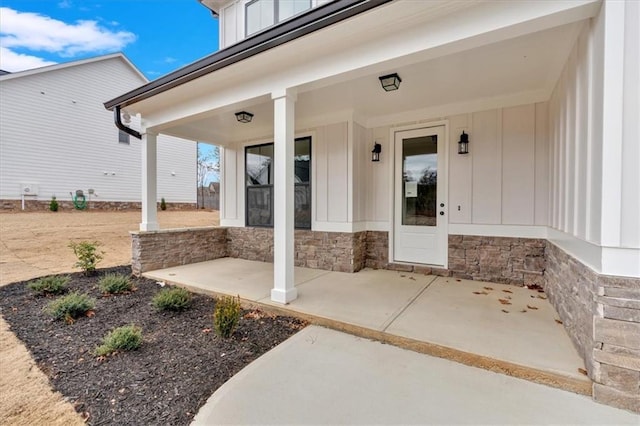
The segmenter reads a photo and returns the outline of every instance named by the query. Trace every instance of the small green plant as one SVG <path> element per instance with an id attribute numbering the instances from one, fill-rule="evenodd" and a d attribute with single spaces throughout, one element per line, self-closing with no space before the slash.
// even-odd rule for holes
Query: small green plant
<path id="1" fill-rule="evenodd" d="M 127 292 L 133 290 L 133 285 L 128 277 L 124 275 L 118 274 L 107 274 L 99 280 L 98 286 L 102 292 L 107 293 L 113 294 Z"/>
<path id="2" fill-rule="evenodd" d="M 90 276 L 94 274 L 96 269 L 96 265 L 102 260 L 104 252 L 97 251 L 100 244 L 97 242 L 82 241 L 80 242 L 72 242 L 68 245 L 74 252 L 78 260 L 74 265 L 82 270 L 86 276 Z"/>
<path id="3" fill-rule="evenodd" d="M 229 296 L 225 296 L 217 299 L 213 317 L 214 325 L 214 329 L 217 335 L 228 339 L 233 333 L 239 321 L 241 314 L 241 308 L 239 296 L 235 298 Z"/>
<path id="4" fill-rule="evenodd" d="M 55 196 L 52 196 L 49 206 L 49 210 L 53 212 L 57 212 L 59 208 L 59 204 Z"/>
<path id="5" fill-rule="evenodd" d="M 160 207 L 162 211 L 165 211 L 167 209 L 167 205 L 165 199 L 166 198 L 161 198 L 161 200 Z"/>
<path id="6" fill-rule="evenodd" d="M 178 287 L 174 287 L 172 288 L 164 289 L 157 293 L 152 300 L 153 306 L 160 310 L 180 311 L 189 308 L 191 301 L 191 294 L 186 289 Z"/>
<path id="7" fill-rule="evenodd" d="M 42 295 L 49 294 L 60 294 L 66 291 L 66 286 L 69 280 L 69 277 L 59 276 L 46 276 L 28 284 L 29 288 L 38 294 Z"/>
<path id="8" fill-rule="evenodd" d="M 59 320 L 63 319 L 68 323 L 73 323 L 76 318 L 86 314 L 95 307 L 95 301 L 85 294 L 81 294 L 77 292 L 74 292 L 51 302 L 47 305 L 47 312 L 54 317 L 54 319 Z"/>
<path id="9" fill-rule="evenodd" d="M 96 354 L 99 356 L 105 356 L 119 350 L 129 351 L 138 349 L 141 345 L 143 340 L 142 329 L 134 325 L 129 325 L 117 328 L 108 333 L 103 339 L 101 345 L 96 348 Z"/>

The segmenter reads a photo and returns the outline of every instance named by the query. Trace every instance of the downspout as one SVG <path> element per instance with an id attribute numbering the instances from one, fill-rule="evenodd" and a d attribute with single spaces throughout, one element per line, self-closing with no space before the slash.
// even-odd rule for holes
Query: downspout
<path id="1" fill-rule="evenodd" d="M 118 104 L 114 108 L 114 121 L 117 128 L 126 133 L 138 139 L 141 139 L 141 135 L 139 132 L 124 125 L 121 120 L 121 108 Z"/>

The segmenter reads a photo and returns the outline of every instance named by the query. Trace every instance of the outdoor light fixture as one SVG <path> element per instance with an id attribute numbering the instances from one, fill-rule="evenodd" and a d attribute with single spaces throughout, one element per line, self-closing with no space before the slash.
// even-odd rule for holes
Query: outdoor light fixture
<path id="1" fill-rule="evenodd" d="M 469 135 L 467 134 L 463 131 L 461 135 L 460 134 L 460 139 L 458 143 L 458 154 L 466 154 L 470 151 L 468 151 L 469 145 Z"/>
<path id="2" fill-rule="evenodd" d="M 397 73 L 391 74 L 379 77 L 379 79 L 383 89 L 388 92 L 389 91 L 398 90 L 402 80 Z"/>
<path id="3" fill-rule="evenodd" d="M 252 121 L 253 115 L 253 114 L 246 111 L 241 111 L 235 113 L 236 118 L 238 122 L 244 123 L 248 123 Z"/>
<path id="4" fill-rule="evenodd" d="M 378 143 L 374 143 L 374 147 L 372 151 L 372 162 L 379 162 L 380 160 L 381 146 L 382 145 Z"/>

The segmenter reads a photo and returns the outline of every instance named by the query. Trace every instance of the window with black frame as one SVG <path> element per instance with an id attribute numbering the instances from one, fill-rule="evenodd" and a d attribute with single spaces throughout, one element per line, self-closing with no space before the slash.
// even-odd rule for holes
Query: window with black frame
<path id="1" fill-rule="evenodd" d="M 246 226 L 273 227 L 274 165 L 274 150 L 273 143 L 247 147 L 245 151 L 246 191 Z M 311 137 L 296 139 L 294 158 L 295 163 L 294 170 L 295 199 L 294 206 L 295 227 L 299 229 L 311 229 Z"/>

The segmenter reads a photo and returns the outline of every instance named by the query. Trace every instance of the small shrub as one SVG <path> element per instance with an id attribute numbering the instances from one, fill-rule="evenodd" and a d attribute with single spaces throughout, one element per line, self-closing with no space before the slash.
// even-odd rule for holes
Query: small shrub
<path id="1" fill-rule="evenodd" d="M 49 210 L 53 212 L 57 212 L 59 208 L 59 204 L 55 196 L 52 196 L 52 198 L 49 205 Z"/>
<path id="2" fill-rule="evenodd" d="M 47 312 L 57 320 L 64 319 L 66 322 L 71 323 L 77 318 L 91 310 L 95 307 L 95 301 L 85 294 L 75 292 L 51 302 L 47 305 Z"/>
<path id="3" fill-rule="evenodd" d="M 80 241 L 82 242 L 71 242 L 69 245 L 78 259 L 74 266 L 82 269 L 86 276 L 90 276 L 94 274 L 96 269 L 96 265 L 102 260 L 104 252 L 99 252 L 98 250 L 99 242 Z"/>
<path id="4" fill-rule="evenodd" d="M 69 277 L 57 276 L 47 276 L 49 277 L 44 277 L 37 280 L 28 284 L 28 288 L 41 295 L 48 294 L 60 294 L 66 292 L 66 286 L 69 280 Z"/>
<path id="5" fill-rule="evenodd" d="M 102 278 L 100 279 L 98 284 L 101 291 L 105 293 L 115 294 L 129 291 L 133 290 L 133 285 L 128 277 L 124 275 L 118 274 L 107 274 Z"/>
<path id="6" fill-rule="evenodd" d="M 225 296 L 217 299 L 213 317 L 214 323 L 214 329 L 217 335 L 226 338 L 230 337 L 233 333 L 239 321 L 241 314 L 241 308 L 239 295 L 237 298 Z"/>
<path id="7" fill-rule="evenodd" d="M 178 287 L 164 289 L 157 293 L 152 300 L 152 304 L 159 310 L 163 310 L 178 311 L 186 309 L 190 306 L 191 300 L 191 294 L 186 289 Z"/>
<path id="8" fill-rule="evenodd" d="M 138 349 L 141 345 L 143 340 L 141 328 L 134 325 L 129 325 L 117 328 L 108 333 L 103 339 L 101 345 L 96 348 L 96 354 L 99 356 L 104 356 L 119 350 L 129 351 Z"/>
<path id="9" fill-rule="evenodd" d="M 160 207 L 162 211 L 165 211 L 167 209 L 167 205 L 165 199 L 166 198 L 161 198 L 161 200 Z"/>

